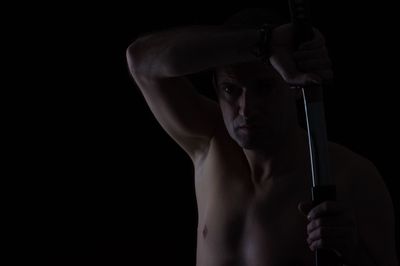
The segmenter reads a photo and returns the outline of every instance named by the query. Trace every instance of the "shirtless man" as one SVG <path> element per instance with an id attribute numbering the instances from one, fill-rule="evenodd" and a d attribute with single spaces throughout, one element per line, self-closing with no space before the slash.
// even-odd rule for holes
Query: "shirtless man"
<path id="1" fill-rule="evenodd" d="M 144 36 L 132 43 L 127 50 L 127 58 L 130 71 L 155 117 L 165 130 L 183 149 L 191 158 L 195 171 L 195 184 L 198 209 L 197 266 L 253 266 L 314 265 L 314 249 L 319 248 L 332 249 L 339 255 L 343 264 L 366 266 L 372 265 L 398 266 L 395 249 L 393 208 L 390 196 L 382 178 L 372 163 L 338 144 L 329 143 L 331 174 L 335 179 L 337 190 L 337 202 L 328 201 L 314 207 L 310 203 L 310 173 L 306 134 L 298 124 L 295 103 L 298 92 L 290 88 L 288 84 L 318 83 L 333 76 L 322 36 L 316 29 L 314 39 L 293 51 L 292 25 L 285 24 L 275 27 L 269 35 L 261 35 L 260 24 L 250 22 L 242 27 L 212 26 L 185 27 Z M 213 68 L 218 103 L 198 94 L 186 75 Z M 265 63 L 254 53 L 265 36 L 269 44 L 269 60 Z M 260 21 L 260 13 L 245 15 L 253 21 Z M 263 14 L 262 20 L 268 22 L 269 17 Z"/>

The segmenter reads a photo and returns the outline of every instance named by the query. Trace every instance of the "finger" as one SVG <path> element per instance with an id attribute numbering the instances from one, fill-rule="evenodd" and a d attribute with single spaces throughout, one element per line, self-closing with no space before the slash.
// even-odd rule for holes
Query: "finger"
<path id="1" fill-rule="evenodd" d="M 343 245 L 343 241 L 336 239 L 332 239 L 328 240 L 324 239 L 320 239 L 309 243 L 309 248 L 313 251 L 315 251 L 317 249 L 328 249 L 341 250 L 341 246 Z"/>
<path id="2" fill-rule="evenodd" d="M 285 53 L 279 51 L 273 56 L 271 56 L 270 61 L 271 64 L 281 76 L 289 85 L 302 86 L 309 84 L 321 84 L 322 80 L 317 74 L 311 73 L 304 73 L 299 71 L 293 58 Z"/>
<path id="3" fill-rule="evenodd" d="M 299 45 L 299 50 L 311 50 L 319 48 L 325 45 L 325 40 L 321 33 L 317 30 L 314 30 L 314 35 L 312 40 L 305 42 Z"/>
<path id="4" fill-rule="evenodd" d="M 274 55 L 270 57 L 270 60 L 269 60 L 271 64 L 287 83 L 290 84 L 292 83 L 294 78 L 298 75 L 298 71 L 295 63 L 292 59 L 286 52 L 282 51 L 277 51 Z"/>
<path id="5" fill-rule="evenodd" d="M 324 40 L 320 38 L 317 38 L 310 41 L 305 42 L 299 45 L 298 49 L 299 51 L 304 50 L 313 50 L 317 49 L 322 48 L 325 44 Z"/>
<path id="6" fill-rule="evenodd" d="M 316 206 L 309 212 L 307 216 L 310 221 L 314 219 L 318 218 L 322 216 L 330 216 L 339 214 L 344 213 L 345 209 L 344 205 L 338 202 L 334 201 L 324 201 Z"/>
<path id="7" fill-rule="evenodd" d="M 305 73 L 305 77 L 301 79 L 308 81 L 304 84 L 314 84 L 321 85 L 323 80 L 332 80 L 334 75 L 332 70 L 330 69 L 320 69 L 316 70 L 310 70 Z"/>
<path id="8" fill-rule="evenodd" d="M 308 233 L 308 237 L 307 241 L 310 242 L 315 241 L 321 239 L 343 238 L 347 239 L 348 238 L 353 234 L 353 229 L 348 227 L 337 227 L 332 226 L 330 227 L 320 227 L 314 230 L 309 234 Z"/>
<path id="9" fill-rule="evenodd" d="M 330 239 L 321 239 L 308 243 L 309 247 L 312 251 L 314 251 L 318 249 L 332 250 L 337 255 L 341 257 L 345 250 L 349 248 L 349 244 L 346 239 L 340 238 L 332 239 L 334 238 Z"/>
<path id="10" fill-rule="evenodd" d="M 303 73 L 299 72 L 296 76 L 291 79 L 289 84 L 290 84 L 292 88 L 301 88 L 308 85 L 318 85 L 322 84 L 322 78 L 318 75 L 314 73 Z"/>
<path id="11" fill-rule="evenodd" d="M 306 201 L 304 202 L 300 202 L 297 207 L 300 212 L 306 217 L 307 217 L 307 215 L 311 209 L 312 209 L 313 205 L 311 201 Z"/>
<path id="12" fill-rule="evenodd" d="M 312 221 L 308 223 L 307 228 L 307 232 L 309 235 L 313 231 L 319 228 L 324 227 L 346 226 L 354 227 L 354 223 L 350 217 L 343 215 L 342 216 L 324 217 L 319 218 Z"/>
<path id="13" fill-rule="evenodd" d="M 318 218 L 322 216 L 328 216 L 343 213 L 348 209 L 341 203 L 333 201 L 324 201 L 315 207 L 308 213 L 307 217 L 310 221 L 314 219 Z"/>

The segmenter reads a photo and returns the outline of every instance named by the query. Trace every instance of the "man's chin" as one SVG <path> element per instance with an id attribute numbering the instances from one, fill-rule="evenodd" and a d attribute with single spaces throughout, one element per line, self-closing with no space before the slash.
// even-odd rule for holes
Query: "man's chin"
<path id="1" fill-rule="evenodd" d="M 272 130 L 243 130 L 239 129 L 232 132 L 231 136 L 240 147 L 251 150 L 256 149 L 268 149 L 274 146 L 279 142 L 278 140 L 279 134 L 277 134 Z"/>
<path id="2" fill-rule="evenodd" d="M 246 142 L 248 143 L 243 143 L 239 144 L 243 149 L 250 150 L 270 150 L 274 149 L 275 145 L 271 143 L 267 143 L 263 142 L 263 143 L 254 143 Z"/>
<path id="3" fill-rule="evenodd" d="M 273 149 L 277 142 L 277 140 L 269 137 L 265 135 L 265 138 L 258 137 L 246 138 L 237 138 L 236 141 L 241 148 L 251 150 L 264 149 Z"/>

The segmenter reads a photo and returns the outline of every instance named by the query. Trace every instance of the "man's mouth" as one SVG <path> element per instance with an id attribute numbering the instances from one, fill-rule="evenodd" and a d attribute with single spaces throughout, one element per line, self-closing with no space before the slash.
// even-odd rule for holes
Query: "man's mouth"
<path id="1" fill-rule="evenodd" d="M 258 129 L 262 126 L 258 124 L 244 124 L 239 126 L 238 125 L 238 129 L 250 130 L 257 129 Z"/>

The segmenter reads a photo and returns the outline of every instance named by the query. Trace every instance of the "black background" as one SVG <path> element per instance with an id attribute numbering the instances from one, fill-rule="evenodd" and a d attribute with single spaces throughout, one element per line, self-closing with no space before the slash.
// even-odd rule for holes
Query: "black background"
<path id="1" fill-rule="evenodd" d="M 129 44 L 140 34 L 186 24 L 219 23 L 228 15 L 241 9 L 236 7 L 212 7 L 208 4 L 186 7 L 162 7 L 155 4 L 152 9 L 132 5 L 61 6 L 33 7 L 40 11 L 30 12 L 28 7 L 10 22 L 21 25 L 11 31 L 10 44 L 17 48 L 9 67 L 18 70 L 10 86 L 16 94 L 16 103 L 11 110 L 16 114 L 14 135 L 16 141 L 10 157 L 19 159 L 11 176 L 18 193 L 13 193 L 10 202 L 17 203 L 15 221 L 21 234 L 13 239 L 32 252 L 18 255 L 28 257 L 33 256 L 52 265 L 194 265 L 197 216 L 191 163 L 182 150 L 164 133 L 151 114 L 127 69 L 125 51 Z M 397 211 L 400 209 L 396 186 L 398 153 L 397 104 L 397 65 L 398 57 L 393 7 L 385 6 L 347 4 L 343 7 L 334 1 L 322 1 L 313 5 L 313 23 L 325 36 L 335 72 L 335 88 L 325 92 L 328 133 L 330 139 L 346 146 L 373 161 L 381 172 L 390 191 Z M 279 7 L 286 10 L 285 3 Z"/>

